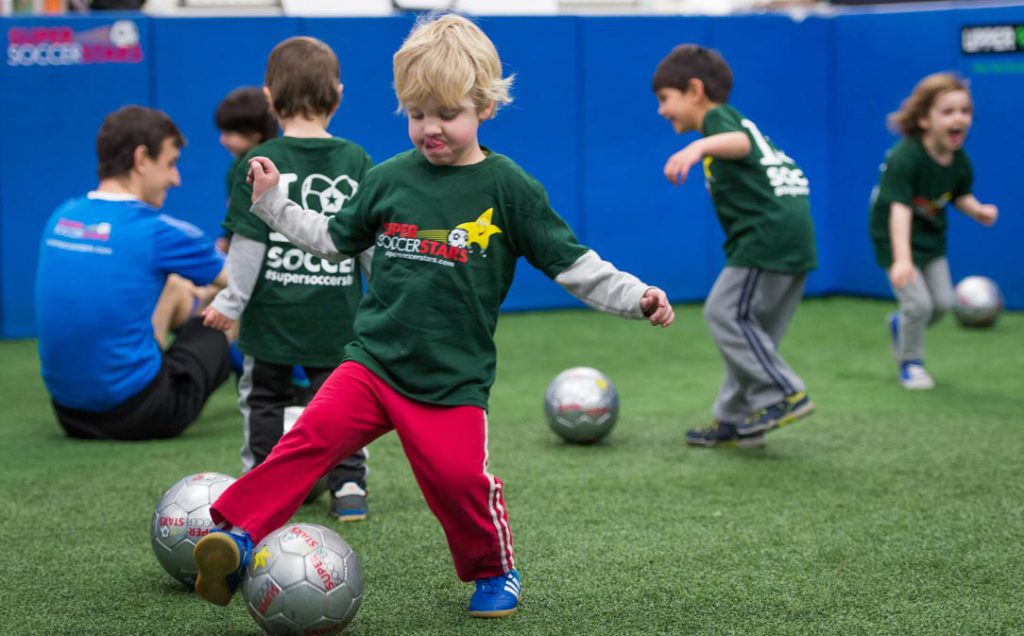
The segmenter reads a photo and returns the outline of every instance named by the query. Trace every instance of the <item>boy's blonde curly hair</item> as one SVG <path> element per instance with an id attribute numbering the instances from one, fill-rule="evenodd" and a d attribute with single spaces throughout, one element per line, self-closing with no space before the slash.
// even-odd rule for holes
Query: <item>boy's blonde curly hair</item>
<path id="1" fill-rule="evenodd" d="M 393 58 L 394 86 L 401 110 L 412 104 L 422 104 L 431 96 L 445 108 L 457 108 L 468 94 L 479 113 L 494 103 L 496 109 L 511 102 L 510 90 L 514 76 L 503 78 L 500 58 L 492 42 L 475 23 L 459 15 L 449 13 L 429 15 L 419 20 Z"/>

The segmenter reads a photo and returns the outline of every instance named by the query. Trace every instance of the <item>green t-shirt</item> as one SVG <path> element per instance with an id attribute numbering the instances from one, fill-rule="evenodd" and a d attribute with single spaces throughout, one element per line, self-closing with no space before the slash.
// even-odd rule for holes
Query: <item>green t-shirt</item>
<path id="1" fill-rule="evenodd" d="M 940 165 L 928 154 L 919 137 L 906 137 L 890 149 L 881 170 L 880 180 L 872 195 L 870 219 L 870 235 L 875 248 L 877 262 L 887 269 L 893 262 L 889 225 L 891 204 L 895 202 L 905 204 L 912 209 L 911 238 L 912 262 L 920 267 L 946 254 L 947 203 L 971 192 L 973 176 L 971 164 L 963 150 L 956 151 L 949 166 Z"/>
<path id="2" fill-rule="evenodd" d="M 743 159 L 729 160 L 708 157 L 704 159 L 705 177 L 718 218 L 726 235 L 724 246 L 728 266 L 751 267 L 791 274 L 807 272 L 817 267 L 813 224 L 809 209 L 809 181 L 794 162 L 761 134 L 754 123 L 744 117 L 732 106 L 725 104 L 714 107 L 705 114 L 701 132 L 705 136 L 737 131 L 746 133 L 751 139 L 751 153 Z"/>
<path id="3" fill-rule="evenodd" d="M 551 208 L 544 188 L 507 157 L 489 151 L 481 163 L 456 167 L 433 166 L 417 151 L 411 149 L 371 169 L 354 200 L 329 222 L 329 233 L 340 252 L 354 255 L 374 245 L 373 274 L 356 318 L 356 339 L 347 349 L 347 358 L 364 364 L 402 394 L 422 402 L 448 406 L 473 405 L 485 408 L 496 369 L 494 334 L 500 306 L 512 282 L 517 260 L 520 256 L 552 279 L 586 253 L 565 221 Z"/>
<path id="4" fill-rule="evenodd" d="M 304 138 L 282 137 L 265 142 L 248 153 L 236 170 L 228 214 L 224 227 L 229 231 L 266 244 L 267 248 L 257 281 L 240 320 L 239 348 L 244 353 L 262 361 L 280 364 L 298 364 L 321 367 L 335 366 L 343 359 L 345 345 L 352 340 L 354 315 L 362 295 L 362 276 L 353 258 L 334 264 L 301 250 L 250 212 L 252 188 L 246 181 L 249 157 L 265 156 L 271 159 L 282 173 L 280 187 L 285 189 L 289 198 L 306 209 L 333 217 L 356 192 L 372 163 L 366 152 L 357 144 L 338 138 Z"/>

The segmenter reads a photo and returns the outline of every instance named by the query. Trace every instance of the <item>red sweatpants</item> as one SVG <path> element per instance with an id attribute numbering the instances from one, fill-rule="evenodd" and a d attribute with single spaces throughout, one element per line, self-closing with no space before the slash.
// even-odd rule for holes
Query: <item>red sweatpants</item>
<path id="1" fill-rule="evenodd" d="M 247 530 L 256 543 L 288 520 L 302 503 L 315 481 L 340 461 L 392 429 L 396 431 L 424 497 L 444 529 L 459 578 L 464 581 L 504 574 L 514 567 L 511 533 L 502 494 L 503 482 L 487 471 L 487 412 L 476 406 L 445 407 L 419 402 L 398 393 L 363 365 L 349 361 L 336 368 L 290 431 L 282 437 L 266 460 L 231 485 L 211 507 L 211 515 L 216 524 L 226 522 Z"/>

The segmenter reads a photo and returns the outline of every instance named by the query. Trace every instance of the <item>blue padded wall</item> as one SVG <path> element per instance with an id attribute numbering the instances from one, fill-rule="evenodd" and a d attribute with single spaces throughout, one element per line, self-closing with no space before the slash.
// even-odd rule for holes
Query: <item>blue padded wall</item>
<path id="1" fill-rule="evenodd" d="M 966 148 L 975 165 L 977 197 L 1002 207 L 998 226 L 988 230 L 953 212 L 949 252 L 954 278 L 979 272 L 999 281 L 1010 307 L 1024 309 L 1024 269 L 1016 265 L 1015 240 L 1024 230 L 1024 218 L 1014 212 L 1020 169 L 1006 158 L 1024 134 L 1017 106 L 1024 96 L 1024 54 L 962 56 L 958 31 L 965 25 L 1024 22 L 1024 7 L 978 9 L 945 4 L 938 9 L 855 11 L 797 21 L 784 16 L 479 18 L 479 22 L 496 43 L 507 73 L 515 73 L 514 103 L 481 128 L 482 143 L 514 159 L 546 185 L 554 208 L 568 220 L 582 240 L 618 266 L 666 289 L 674 300 L 698 300 L 706 294 L 722 262 L 722 235 L 697 168 L 681 188 L 673 188 L 661 175 L 665 160 L 697 135 L 677 136 L 658 115 L 649 80 L 658 61 L 681 41 L 719 48 L 736 72 L 732 102 L 799 163 L 810 178 L 820 266 L 809 280 L 808 292 L 891 296 L 884 274 L 876 265 L 867 235 L 868 199 L 886 150 L 897 139 L 885 130 L 885 118 L 925 73 L 955 69 L 970 79 L 978 113 Z M 94 138 L 104 115 L 124 104 L 137 103 L 167 110 L 190 140 L 180 163 L 183 185 L 169 195 L 166 210 L 216 234 L 225 209 L 224 177 L 231 158 L 218 142 L 212 114 L 220 99 L 236 85 L 261 84 L 267 54 L 281 38 L 304 33 L 325 40 L 339 55 L 346 94 L 330 131 L 361 143 L 378 162 L 409 147 L 404 118 L 395 112 L 390 60 L 412 25 L 412 18 L 301 19 L 295 18 L 170 19 L 128 15 L 0 20 L 10 55 L 0 77 L 0 338 L 34 334 L 33 291 L 39 234 L 47 216 L 63 200 L 95 187 Z M 108 44 L 107 29 L 117 20 L 130 20 L 139 32 L 142 55 L 140 62 L 23 66 L 11 29 L 66 26 L 83 45 Z M 577 303 L 539 273 L 524 264 L 504 308 L 513 310 L 569 306 Z"/>
<path id="2" fill-rule="evenodd" d="M 718 248 L 713 233 L 716 226 L 699 167 L 694 169 L 684 185 L 676 189 L 663 177 L 663 166 L 668 157 L 693 137 L 678 138 L 669 124 L 657 114 L 658 103 L 651 89 L 651 78 L 658 63 L 678 42 L 708 42 L 708 24 L 704 18 L 638 18 L 627 21 L 615 18 L 583 19 L 582 84 L 580 91 L 579 116 L 583 123 L 581 168 L 586 240 L 605 258 L 650 283 L 662 287 L 673 299 L 696 299 L 709 290 L 712 273 L 708 245 Z"/>
<path id="3" fill-rule="evenodd" d="M 0 172 L 3 176 L 3 187 L 0 191 L 0 336 L 8 338 L 32 336 L 35 332 L 33 294 L 40 236 L 47 218 L 64 199 L 85 194 L 96 185 L 95 136 L 105 115 L 128 103 L 148 104 L 150 100 L 150 20 L 142 18 L 130 18 L 138 32 L 142 58 L 137 62 L 42 65 L 12 65 L 10 56 L 0 68 Z M 109 43 L 106 30 L 123 15 L 100 17 L 0 20 L 0 26 L 8 38 L 8 57 L 16 46 L 12 30 L 69 27 L 73 33 L 70 44 L 84 50 L 96 41 Z M 47 42 L 62 39 L 40 35 L 36 51 L 52 49 Z"/>
<path id="4" fill-rule="evenodd" d="M 183 186 L 170 192 L 164 208 L 168 213 L 193 223 L 209 233 L 219 236 L 226 203 L 225 176 L 233 158 L 218 142 L 219 134 L 214 121 L 215 110 L 221 100 L 234 88 L 244 85 L 262 86 L 267 56 L 277 42 L 299 33 L 299 21 L 294 19 L 239 18 L 227 19 L 180 19 L 151 21 L 153 52 L 151 59 L 153 81 L 151 106 L 166 111 L 176 122 L 189 142 L 178 162 Z"/>

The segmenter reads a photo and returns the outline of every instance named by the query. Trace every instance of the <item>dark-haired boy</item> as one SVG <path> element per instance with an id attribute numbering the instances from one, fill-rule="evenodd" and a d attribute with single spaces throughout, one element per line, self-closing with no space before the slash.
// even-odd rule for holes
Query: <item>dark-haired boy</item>
<path id="1" fill-rule="evenodd" d="M 36 312 L 42 375 L 59 422 L 70 437 L 129 440 L 175 437 L 195 421 L 210 394 L 225 380 L 229 372 L 228 343 L 223 334 L 204 326 L 195 312 L 201 293 L 196 285 L 223 284 L 223 259 L 200 230 L 190 224 L 160 212 L 169 189 L 181 185 L 177 164 L 184 139 L 172 120 L 161 111 L 129 105 L 105 117 L 97 138 L 99 186 L 86 196 L 64 202 L 48 220 L 41 242 L 36 288 Z M 168 329 L 177 333 L 173 345 L 162 351 Z"/>
<path id="2" fill-rule="evenodd" d="M 672 124 L 678 134 L 697 130 L 703 136 L 670 157 L 663 170 L 667 179 L 677 185 L 684 181 L 692 165 L 702 162 L 711 198 L 726 237 L 727 264 L 718 277 L 705 303 L 704 315 L 727 369 L 712 409 L 713 422 L 708 426 L 687 431 L 687 444 L 710 447 L 722 444 L 762 446 L 764 433 L 810 414 L 814 407 L 801 380 L 778 353 L 778 346 L 802 297 L 807 272 L 816 267 L 814 232 L 808 204 L 809 182 L 794 161 L 763 136 L 755 124 L 727 103 L 734 79 L 730 67 L 717 52 L 695 45 L 679 45 L 657 65 L 652 84 L 659 103 L 658 113 Z"/>
<path id="3" fill-rule="evenodd" d="M 284 433 L 285 409 L 296 398 L 291 372 L 294 364 L 304 368 L 313 395 L 343 358 L 345 346 L 354 338 L 353 322 L 362 294 L 362 277 L 354 259 L 332 262 L 302 250 L 250 212 L 252 188 L 246 181 L 249 156 L 270 156 L 283 170 L 281 190 L 302 208 L 332 217 L 354 193 L 372 163 L 366 152 L 354 142 L 332 136 L 326 129 L 341 101 L 340 67 L 333 51 L 325 43 L 310 37 L 292 37 L 278 44 L 268 57 L 264 93 L 283 131 L 282 137 L 265 142 L 248 153 L 236 171 L 225 228 L 231 232 L 228 285 L 204 312 L 206 325 L 227 331 L 239 320 L 239 348 L 244 354 L 243 372 L 239 380 L 239 404 L 246 428 L 241 458 L 246 471 L 263 462 Z M 332 498 L 330 513 L 341 521 L 359 520 L 367 516 L 365 450 L 359 451 L 336 466 L 327 476 Z M 368 255 L 360 260 L 370 266 Z"/>

